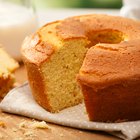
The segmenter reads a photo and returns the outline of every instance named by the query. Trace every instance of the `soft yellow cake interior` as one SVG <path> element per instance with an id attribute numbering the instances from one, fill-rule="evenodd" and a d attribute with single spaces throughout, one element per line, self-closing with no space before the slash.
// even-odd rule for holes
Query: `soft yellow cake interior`
<path id="1" fill-rule="evenodd" d="M 50 28 L 43 29 L 44 33 L 42 32 L 39 34 L 43 35 L 42 38 L 43 41 L 48 41 L 48 40 L 56 46 L 55 51 L 55 52 L 46 63 L 45 61 L 41 66 L 41 70 L 43 74 L 47 96 L 49 103 L 51 106 L 51 112 L 56 112 L 60 110 L 69 106 L 75 105 L 83 101 L 83 96 L 78 85 L 75 77 L 77 73 L 78 73 L 83 61 L 87 49 L 85 46 L 87 45 L 87 41 L 83 39 L 76 39 L 71 41 L 69 40 L 64 42 L 54 35 L 56 34 L 51 33 L 53 37 L 44 34 L 48 33 L 48 29 L 54 30 L 51 28 L 55 25 L 50 25 L 49 24 Z M 53 39 L 51 39 L 47 37 L 51 37 Z"/>

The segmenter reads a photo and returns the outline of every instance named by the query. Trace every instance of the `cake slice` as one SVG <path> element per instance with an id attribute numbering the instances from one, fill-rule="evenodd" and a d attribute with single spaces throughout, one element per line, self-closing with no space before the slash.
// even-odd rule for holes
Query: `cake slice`
<path id="1" fill-rule="evenodd" d="M 125 121 L 140 120 L 140 49 L 138 40 L 133 41 L 120 43 L 121 44 L 99 44 L 89 49 L 87 53 L 83 64 L 80 70 L 80 73 L 77 78 L 82 88 L 84 96 L 86 108 L 89 116 L 90 120 L 94 121 L 107 122 L 121 121 Z"/>
<path id="2" fill-rule="evenodd" d="M 34 35 L 36 36 L 27 37 L 22 48 L 22 53 L 24 62 L 27 69 L 27 72 L 30 86 L 34 97 L 38 103 L 46 109 L 51 112 L 58 112 L 64 108 L 76 105 L 82 102 L 83 100 L 83 96 L 75 78 L 77 73 L 78 73 L 85 55 L 85 53 L 87 49 L 85 46 L 86 42 L 84 39 L 80 39 L 73 42 L 74 41 L 61 42 L 61 44 L 53 45 L 46 42 L 42 38 L 40 39 L 39 40 L 38 35 Z M 51 40 L 55 40 L 55 36 L 53 36 Z M 32 41 L 33 38 L 38 38 L 38 40 L 36 39 Z M 48 36 L 46 34 L 46 40 Z M 40 35 L 45 34 L 44 32 Z"/>
<path id="3" fill-rule="evenodd" d="M 10 88 L 12 88 L 13 85 L 15 80 L 14 75 L 15 74 L 13 74 L 16 68 L 18 68 L 18 66 L 19 66 L 17 62 L 8 55 L 4 50 L 0 44 L 0 99 L 1 99 L 6 95 Z"/>
<path id="4" fill-rule="evenodd" d="M 0 62 L 1 66 L 5 67 L 8 71 L 12 73 L 13 72 L 17 69 L 19 65 L 17 61 L 16 61 L 11 57 L 9 55 L 2 47 L 0 44 Z"/>

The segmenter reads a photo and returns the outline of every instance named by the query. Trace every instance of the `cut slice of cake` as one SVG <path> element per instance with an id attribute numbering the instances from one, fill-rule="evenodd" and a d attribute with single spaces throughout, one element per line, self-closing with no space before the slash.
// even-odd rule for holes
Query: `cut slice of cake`
<path id="1" fill-rule="evenodd" d="M 82 35 L 84 31 L 77 30 L 76 32 L 79 32 L 80 36 L 79 34 L 76 38 L 72 37 L 74 33 L 73 32 L 72 36 L 67 33 L 63 37 L 59 37 L 59 33 L 64 31 L 61 30 L 62 26 L 59 22 L 55 22 L 48 24 L 43 27 L 36 33 L 32 36 L 26 38 L 23 44 L 22 48 L 22 52 L 23 60 L 27 69 L 28 77 L 32 92 L 37 102 L 46 109 L 51 112 L 57 112 L 65 108 L 79 104 L 83 101 L 83 96 L 76 80 L 76 74 L 78 73 L 83 61 L 85 54 L 87 50 L 87 45 L 89 42 L 86 36 Z M 67 20 L 65 24 L 68 22 L 75 24 L 79 24 L 79 26 L 83 26 L 79 21 Z"/>
<path id="2" fill-rule="evenodd" d="M 56 46 L 48 43 L 43 44 L 38 41 L 36 45 L 38 46 L 34 47 L 31 47 L 33 46 L 28 47 L 22 51 L 25 64 L 27 69 L 29 82 L 32 90 L 32 92 L 35 98 L 39 104 L 51 112 L 57 112 L 67 107 L 73 106 L 78 104 L 82 102 L 83 100 L 83 96 L 76 80 L 76 74 L 78 73 L 83 61 L 87 48 L 85 47 L 86 43 L 84 39 L 80 39 L 77 41 L 72 41 L 70 40 L 66 42 L 61 42 L 61 44 L 57 44 Z M 26 39 L 26 43 L 30 44 L 31 42 L 32 37 Z M 55 36 L 53 36 L 53 39 L 55 39 Z"/>
<path id="3" fill-rule="evenodd" d="M 84 96 L 86 108 L 89 116 L 90 120 L 95 121 L 103 122 L 126 121 L 140 120 L 140 52 L 139 39 L 134 41 L 130 41 L 129 44 L 125 42 L 118 44 L 99 44 L 89 49 L 87 53 L 79 74 L 77 78 L 82 88 Z"/>
<path id="4" fill-rule="evenodd" d="M 0 44 L 0 63 L 3 67 L 7 68 L 8 71 L 12 73 L 13 72 L 19 67 L 19 66 L 18 62 L 11 57 L 9 55 L 2 47 Z"/>
<path id="5" fill-rule="evenodd" d="M 2 45 L 0 45 L 0 99 L 1 99 L 6 95 L 10 88 L 12 88 L 13 85 L 15 81 L 14 75 L 13 73 L 18 67 L 19 66 L 17 62 L 6 53 L 2 47 Z"/>

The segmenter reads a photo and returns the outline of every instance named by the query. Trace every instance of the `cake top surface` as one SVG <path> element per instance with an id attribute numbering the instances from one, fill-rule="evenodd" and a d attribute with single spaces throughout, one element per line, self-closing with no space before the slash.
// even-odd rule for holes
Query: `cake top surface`
<path id="1" fill-rule="evenodd" d="M 98 44 L 95 46 L 89 49 L 87 53 L 79 74 L 78 79 L 87 85 L 92 86 L 95 88 L 93 89 L 103 88 L 110 85 L 120 83 L 127 84 L 124 82 L 131 82 L 135 81 L 140 80 L 140 48 L 139 44 L 140 40 L 134 40 L 127 42 L 123 42 L 119 44 Z"/>
<path id="2" fill-rule="evenodd" d="M 37 65 L 39 65 L 46 60 L 50 58 L 50 57 L 56 50 L 61 49 L 61 46 L 65 46 L 65 44 L 71 41 L 76 40 L 76 41 L 80 40 L 84 40 L 86 45 L 90 47 L 96 44 L 101 43 L 114 43 L 114 44 L 126 41 L 138 39 L 140 38 L 140 22 L 116 16 L 100 15 L 95 14 L 91 15 L 87 15 L 72 17 L 63 20 L 50 23 L 45 25 L 36 32 L 33 36 L 27 37 L 24 42 L 22 48 L 22 54 L 25 59 Z"/>
<path id="3" fill-rule="evenodd" d="M 68 18 L 62 21 L 56 26 L 57 34 L 63 39 L 75 38 L 86 37 L 84 38 L 88 37 L 88 34 L 92 35 L 94 33 L 99 32 L 103 30 L 112 31 L 119 31 L 123 33 L 128 39 L 135 39 L 136 37 L 139 38 L 140 32 L 140 22 L 125 18 L 117 16 L 114 16 L 93 14 L 91 15 L 87 15 L 79 16 Z"/>

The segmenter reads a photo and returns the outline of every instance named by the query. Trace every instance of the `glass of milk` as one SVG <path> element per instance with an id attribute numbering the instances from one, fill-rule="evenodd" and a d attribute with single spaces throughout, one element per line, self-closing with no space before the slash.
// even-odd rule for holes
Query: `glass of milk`
<path id="1" fill-rule="evenodd" d="M 37 20 L 33 5 L 31 0 L 0 0 L 0 44 L 3 44 L 4 47 L 7 52 L 13 57 L 18 60 L 22 60 L 21 59 L 20 49 L 23 41 L 26 36 L 32 33 L 36 30 L 37 26 Z"/>

